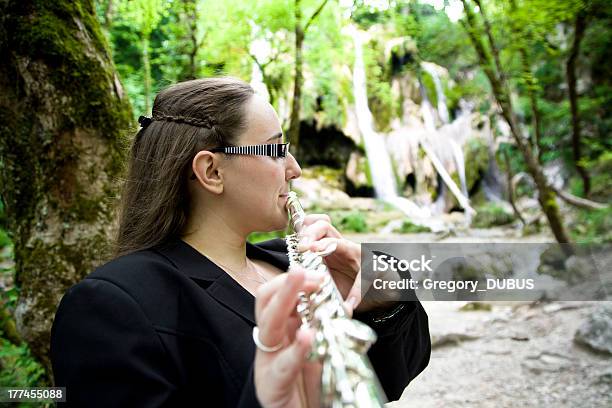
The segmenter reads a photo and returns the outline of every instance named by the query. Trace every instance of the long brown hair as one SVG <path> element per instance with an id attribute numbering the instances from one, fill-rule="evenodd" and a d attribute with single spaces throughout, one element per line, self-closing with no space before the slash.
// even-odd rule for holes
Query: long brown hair
<path id="1" fill-rule="evenodd" d="M 179 236 L 186 224 L 189 212 L 189 197 L 187 183 L 192 173 L 191 162 L 198 151 L 235 143 L 238 136 L 246 127 L 244 109 L 246 103 L 254 93 L 249 84 L 231 77 L 223 77 L 192 80 L 175 84 L 161 91 L 155 98 L 152 113 L 152 121 L 143 121 L 143 126 L 136 135 L 131 150 L 127 177 L 121 197 L 118 233 L 115 250 L 116 257 L 139 250 L 149 248 Z"/>

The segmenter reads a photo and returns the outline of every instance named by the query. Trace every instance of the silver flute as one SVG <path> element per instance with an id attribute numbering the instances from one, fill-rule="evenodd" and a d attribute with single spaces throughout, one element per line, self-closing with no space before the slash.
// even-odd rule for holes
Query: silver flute
<path id="1" fill-rule="evenodd" d="M 327 254 L 308 251 L 298 252 L 298 244 L 305 214 L 295 192 L 289 192 L 286 206 L 294 233 L 286 236 L 290 265 L 299 265 L 308 270 L 322 271 L 325 277 L 318 290 L 309 295 L 301 293 L 297 309 L 302 325 L 313 328 L 315 332 L 314 344 L 308 358 L 312 361 L 319 361 L 322 365 L 320 407 L 346 408 L 382 407 L 386 399 L 377 377 L 367 356 L 367 351 L 376 340 L 376 334 L 369 326 L 348 316 L 343 306 L 343 299 L 331 276 L 323 258 Z"/>

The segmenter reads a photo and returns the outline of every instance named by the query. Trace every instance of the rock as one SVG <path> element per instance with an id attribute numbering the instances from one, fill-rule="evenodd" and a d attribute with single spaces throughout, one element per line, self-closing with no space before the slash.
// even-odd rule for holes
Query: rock
<path id="1" fill-rule="evenodd" d="M 297 191 L 304 209 L 308 211 L 314 207 L 317 211 L 333 209 L 351 209 L 351 199 L 347 194 L 340 190 L 331 187 L 321 180 L 304 177 L 301 177 L 293 181 L 292 188 Z"/>
<path id="2" fill-rule="evenodd" d="M 297 161 L 304 167 L 317 165 L 321 165 L 337 169 L 341 169 L 345 167 L 352 152 L 357 151 L 358 148 L 352 139 L 333 126 L 321 127 L 314 121 L 310 123 L 303 120 L 300 124 L 300 131 L 301 135 Z"/>
<path id="3" fill-rule="evenodd" d="M 374 188 L 370 177 L 368 177 L 367 164 L 367 158 L 362 154 L 354 151 L 350 156 L 346 169 L 345 175 L 346 179 L 346 192 L 351 196 L 374 197 Z"/>
<path id="4" fill-rule="evenodd" d="M 598 374 L 597 378 L 597 382 L 604 384 L 612 385 L 612 367 L 609 367 Z"/>
<path id="5" fill-rule="evenodd" d="M 468 191 L 471 191 L 477 182 L 479 182 L 486 172 L 489 165 L 489 154 L 486 140 L 475 138 L 468 140 L 464 148 L 465 153 L 465 171 Z"/>
<path id="6" fill-rule="evenodd" d="M 540 254 L 540 265 L 537 270 L 538 273 L 548 275 L 561 280 L 567 281 L 567 274 L 565 270 L 565 260 L 567 259 L 567 255 L 562 250 L 560 245 L 552 244 Z"/>
<path id="7" fill-rule="evenodd" d="M 461 311 L 491 311 L 492 307 L 490 303 L 480 302 L 468 302 L 460 308 L 458 309 Z"/>
<path id="8" fill-rule="evenodd" d="M 597 306 L 578 329 L 575 334 L 574 341 L 578 344 L 583 345 L 595 351 L 612 355 L 612 303 L 605 303 Z"/>
<path id="9" fill-rule="evenodd" d="M 557 353 L 553 353 L 545 351 L 536 355 L 527 356 L 526 360 L 522 362 L 521 365 L 534 373 L 538 374 L 542 372 L 551 372 L 556 373 L 562 370 L 569 368 L 573 363 L 572 359 L 566 357 Z"/>
<path id="10" fill-rule="evenodd" d="M 514 214 L 510 205 L 507 203 L 499 201 L 501 202 L 489 202 L 484 205 L 477 208 L 477 212 L 472 221 L 472 226 L 478 228 L 487 228 L 494 226 L 506 225 L 514 221 Z"/>
<path id="11" fill-rule="evenodd" d="M 568 280 L 571 282 L 577 282 L 582 278 L 592 276 L 596 273 L 595 268 L 591 259 L 590 258 L 580 257 L 573 255 L 566 260 L 564 265 L 568 275 Z"/>
<path id="12" fill-rule="evenodd" d="M 475 340 L 479 338 L 480 336 L 464 333 L 447 333 L 440 335 L 436 336 L 432 336 L 431 343 L 432 350 L 439 347 L 452 345 L 456 346 L 460 344 L 465 341 Z"/>
<path id="13" fill-rule="evenodd" d="M 587 307 L 585 305 L 573 303 L 550 303 L 552 304 L 548 304 L 543 307 L 543 311 L 546 313 L 554 313 L 559 311 L 575 309 Z"/>

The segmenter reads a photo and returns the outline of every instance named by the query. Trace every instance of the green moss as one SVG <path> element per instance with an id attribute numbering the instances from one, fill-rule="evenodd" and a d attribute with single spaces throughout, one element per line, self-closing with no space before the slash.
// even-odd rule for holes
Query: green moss
<path id="1" fill-rule="evenodd" d="M 362 213 L 357 211 L 347 213 L 344 217 L 342 217 L 338 225 L 340 230 L 344 232 L 365 232 L 369 229 L 365 218 Z"/>
<path id="2" fill-rule="evenodd" d="M 420 225 L 415 224 L 408 220 L 404 220 L 399 228 L 395 229 L 394 232 L 403 234 L 416 233 L 431 232 L 431 229 L 427 227 Z"/>
<path id="3" fill-rule="evenodd" d="M 376 127 L 380 131 L 386 131 L 390 130 L 390 126 L 393 115 L 397 110 L 397 102 L 393 96 L 391 91 L 390 72 L 386 69 L 387 63 L 379 58 L 384 54 L 384 44 L 378 42 L 373 40 L 367 46 L 363 48 L 363 52 L 366 75 L 368 79 L 367 84 L 368 105 L 373 115 Z"/>
<path id="4" fill-rule="evenodd" d="M 7 231 L 2 228 L 0 228 L 0 249 L 4 248 L 4 247 L 8 246 L 12 243 L 9 236 L 8 235 Z"/>
<path id="5" fill-rule="evenodd" d="M 14 51 L 17 55 L 28 57 L 35 61 L 43 61 L 50 69 L 48 78 L 57 90 L 72 99 L 66 112 L 65 121 L 62 127 L 68 129 L 78 126 L 107 130 L 109 136 L 116 134 L 116 129 L 122 129 L 131 123 L 131 112 L 126 96 L 121 104 L 116 101 L 109 90 L 113 83 L 114 66 L 110 58 L 110 52 L 95 16 L 92 1 L 52 1 L 39 0 L 34 2 L 34 13 L 26 9 L 11 10 L 22 17 L 17 18 L 12 37 L 15 38 Z M 82 38 L 86 38 L 91 49 L 86 50 Z M 76 19 L 82 23 L 81 27 L 77 24 Z M 101 67 L 100 57 L 104 63 Z"/>
<path id="6" fill-rule="evenodd" d="M 486 172 L 489 164 L 489 158 L 488 147 L 485 141 L 481 139 L 476 139 L 472 138 L 467 143 L 465 147 L 465 172 L 467 187 L 469 191 L 472 188 L 480 176 Z"/>
<path id="7" fill-rule="evenodd" d="M 482 206 L 476 208 L 477 213 L 472 220 L 472 227 L 479 228 L 489 228 L 493 226 L 497 226 L 506 225 L 514 221 L 514 214 L 510 213 L 504 208 L 495 203 L 489 202 Z"/>
<path id="8" fill-rule="evenodd" d="M 365 158 L 364 162 L 365 168 L 363 169 L 360 169 L 360 171 L 363 170 L 365 173 L 368 187 L 369 186 L 373 186 L 373 181 L 370 166 L 369 160 L 366 155 Z"/>
<path id="9" fill-rule="evenodd" d="M 401 190 L 404 188 L 403 181 L 398 172 L 396 160 L 394 159 L 393 155 L 390 155 L 391 165 L 392 170 L 394 177 L 395 182 L 395 186 Z"/>
<path id="10" fill-rule="evenodd" d="M 490 311 L 493 309 L 492 308 L 491 304 L 480 302 L 470 302 L 458 309 L 461 311 Z"/>
<path id="11" fill-rule="evenodd" d="M 421 79 L 426 92 L 432 106 L 436 107 L 438 102 L 438 95 L 436 90 L 435 83 L 431 75 L 425 71 L 421 70 Z"/>

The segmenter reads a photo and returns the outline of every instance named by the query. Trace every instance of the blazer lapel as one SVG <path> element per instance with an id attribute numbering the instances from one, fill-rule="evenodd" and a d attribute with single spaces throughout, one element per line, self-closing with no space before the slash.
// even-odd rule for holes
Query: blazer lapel
<path id="1" fill-rule="evenodd" d="M 255 326 L 255 318 L 254 313 L 255 301 L 254 297 L 223 270 L 202 254 L 185 242 L 179 239 L 161 246 L 157 250 L 167 258 L 183 273 L 195 281 L 214 298 L 220 303 L 239 315 L 251 324 Z M 252 258 L 265 260 L 285 271 L 288 265 L 288 259 L 280 247 L 276 250 L 262 249 L 247 242 L 247 256 Z"/>

